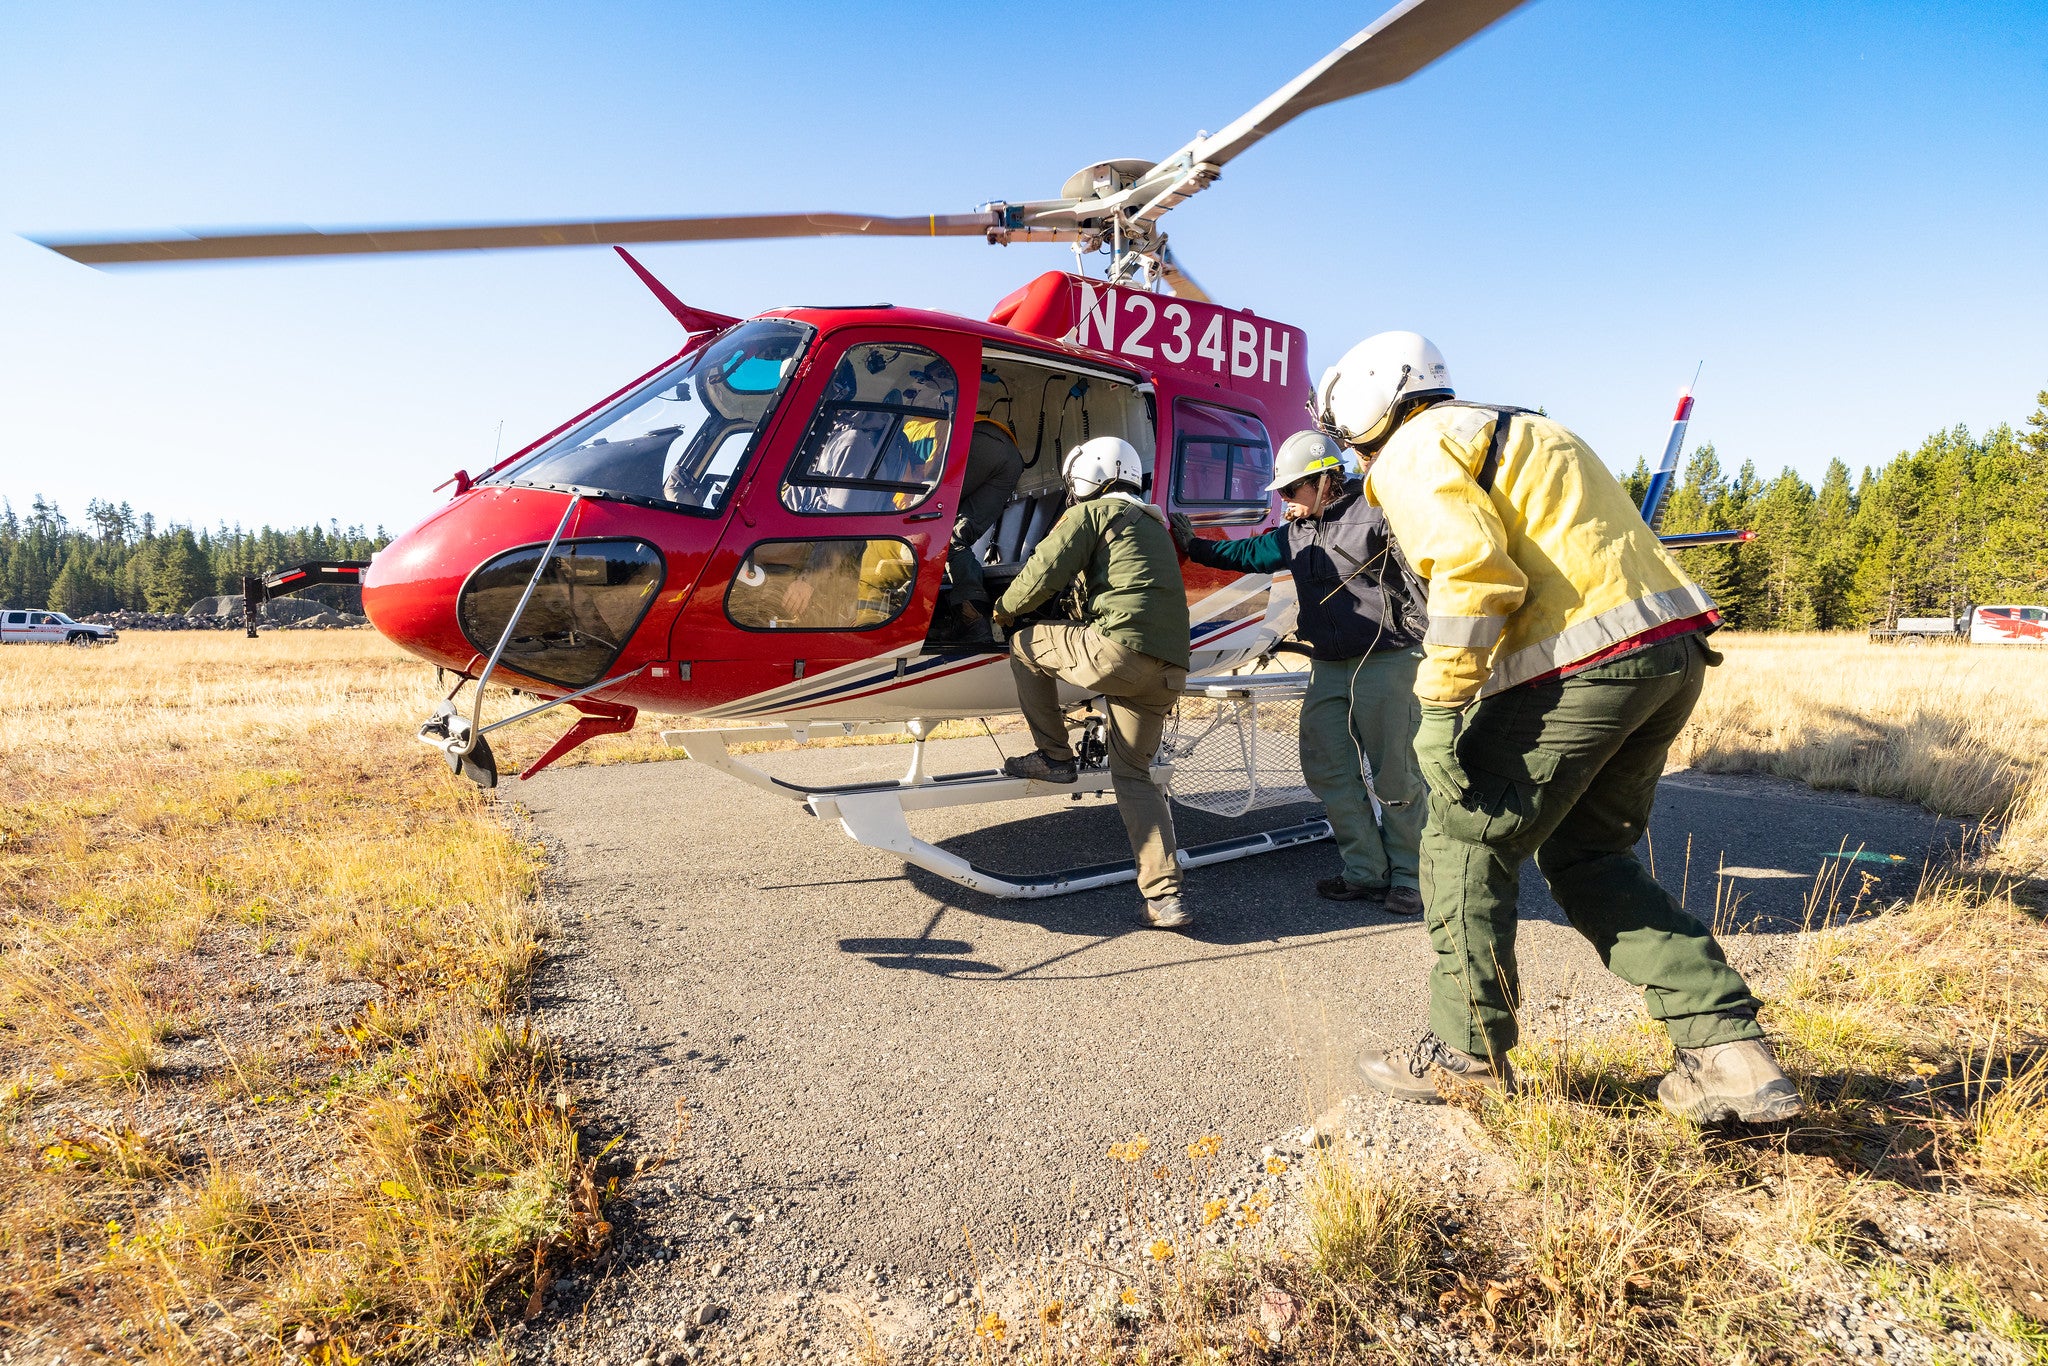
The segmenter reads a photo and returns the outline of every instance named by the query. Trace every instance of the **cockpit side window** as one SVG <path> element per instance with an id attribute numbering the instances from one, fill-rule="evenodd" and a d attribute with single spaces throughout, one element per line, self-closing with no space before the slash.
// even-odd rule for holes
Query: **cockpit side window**
<path id="1" fill-rule="evenodd" d="M 930 496 L 940 482 L 958 394 L 958 382 L 950 364 L 922 347 L 894 344 L 865 344 L 852 346 L 834 369 L 823 400 L 784 481 L 781 500 L 792 512 L 821 514 L 874 513 L 912 509 Z"/>

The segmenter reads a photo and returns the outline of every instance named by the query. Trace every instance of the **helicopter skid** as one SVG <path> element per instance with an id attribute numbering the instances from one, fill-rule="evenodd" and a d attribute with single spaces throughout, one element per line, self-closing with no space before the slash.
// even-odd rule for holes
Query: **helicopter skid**
<path id="1" fill-rule="evenodd" d="M 1000 776 L 968 776 L 915 789 L 848 792 L 814 795 L 805 803 L 815 816 L 837 817 L 847 835 L 863 845 L 897 854 L 911 864 L 973 890 L 1003 899 L 1038 899 L 1136 881 L 1136 867 L 1132 859 L 1073 868 L 1032 876 L 1019 876 L 990 871 L 912 834 L 904 817 L 907 810 L 1089 792 L 1100 793 L 1111 784 L 1107 770 L 1084 771 L 1076 785 L 1059 785 Z M 1327 838 L 1332 834 L 1328 822 L 1318 819 L 1290 827 L 1183 848 L 1175 855 L 1182 868 L 1207 866 Z"/>
<path id="2" fill-rule="evenodd" d="M 1136 880 L 1134 860 L 1065 869 L 1037 875 L 1013 875 L 989 871 L 910 832 L 906 812 L 1065 795 L 1075 800 L 1109 795 L 1113 780 L 1106 768 L 1084 768 L 1073 785 L 1010 777 L 994 769 L 936 776 L 923 772 L 923 743 L 913 744 L 910 767 L 903 780 L 814 787 L 778 778 L 732 754 L 731 745 L 840 736 L 901 733 L 920 734 L 921 722 L 851 723 L 821 722 L 739 728 L 664 731 L 663 740 L 686 751 L 691 759 L 768 792 L 803 804 L 812 816 L 837 820 L 848 837 L 866 846 L 895 853 L 909 863 L 973 890 L 1001 898 L 1044 898 Z M 1327 820 L 1312 820 L 1294 826 L 1182 848 L 1176 856 L 1182 867 L 1202 867 L 1331 837 Z M 1154 765 L 1153 780 L 1164 787 L 1174 771 L 1167 765 Z"/>

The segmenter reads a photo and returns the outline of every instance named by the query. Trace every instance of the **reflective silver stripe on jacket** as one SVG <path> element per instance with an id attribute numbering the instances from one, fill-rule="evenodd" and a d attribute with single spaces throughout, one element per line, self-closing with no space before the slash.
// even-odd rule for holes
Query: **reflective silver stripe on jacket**
<path id="1" fill-rule="evenodd" d="M 1461 648 L 1484 649 L 1490 647 L 1500 639 L 1508 619 L 1502 616 L 1451 616 L 1430 614 L 1423 644 Z"/>
<path id="2" fill-rule="evenodd" d="M 1498 662 L 1480 695 L 1487 696 L 1585 659 L 1617 643 L 1662 625 L 1700 615 L 1715 608 L 1712 599 L 1695 584 L 1687 583 L 1677 588 L 1629 602 L 1569 627 L 1557 635 L 1524 648 Z M 1435 621 L 1433 617 L 1431 635 L 1435 636 Z"/>

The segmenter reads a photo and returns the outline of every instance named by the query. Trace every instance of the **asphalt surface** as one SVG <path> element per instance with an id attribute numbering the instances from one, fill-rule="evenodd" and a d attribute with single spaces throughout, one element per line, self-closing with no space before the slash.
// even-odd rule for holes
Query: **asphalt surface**
<path id="1" fill-rule="evenodd" d="M 1422 1027 L 1430 952 L 1423 926 L 1367 905 L 1320 902 L 1308 886 L 1336 866 L 1323 843 L 1191 872 L 1188 892 L 1206 923 L 1189 936 L 1139 929 L 1129 885 L 1038 902 L 994 901 L 856 844 L 797 805 L 685 762 L 556 769 L 514 789 L 554 856 L 549 894 L 564 932 L 541 1002 L 589 1079 L 594 1105 L 648 1143 L 686 1123 L 672 1195 L 769 1211 L 775 1237 L 731 1242 L 791 1285 L 807 1266 L 957 1267 L 968 1235 L 983 1249 L 1051 1242 L 1077 1206 L 1115 1204 L 1118 1170 L 1103 1157 L 1110 1142 L 1143 1132 L 1169 1152 L 1202 1133 L 1221 1134 L 1226 1160 L 1252 1154 L 1350 1092 L 1357 1053 Z M 1659 877 L 1698 914 L 1719 916 L 1736 963 L 1756 965 L 1808 916 L 1817 880 L 1840 911 L 1910 894 L 1927 857 L 1954 842 L 1958 827 L 1905 804 L 1818 793 L 1773 779 L 1678 772 L 1666 777 L 1650 840 Z M 912 829 L 989 867 L 1028 873 L 1128 856 L 1108 799 L 1055 799 L 912 814 Z M 1612 1018 L 1639 1008 L 1556 912 L 1532 866 L 1525 880 L 1521 950 L 1527 1001 L 1538 1019 Z M 809 783 L 897 777 L 908 751 L 895 746 L 806 750 L 758 757 L 768 771 Z M 1294 806 L 1231 824 L 1178 809 L 1183 843 L 1303 820 L 1311 810 Z M 933 771 L 988 767 L 990 740 L 933 742 Z"/>

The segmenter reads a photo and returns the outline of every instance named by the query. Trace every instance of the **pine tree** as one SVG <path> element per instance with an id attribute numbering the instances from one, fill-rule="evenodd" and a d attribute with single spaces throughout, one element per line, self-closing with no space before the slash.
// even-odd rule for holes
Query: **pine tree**
<path id="1" fill-rule="evenodd" d="M 182 528 L 167 539 L 165 548 L 145 591 L 146 600 L 150 610 L 165 613 L 181 613 L 200 598 L 212 595 L 212 577 L 200 554 L 198 545 L 190 530 Z"/>
<path id="2" fill-rule="evenodd" d="M 1752 570 L 1755 595 L 1750 605 L 1752 619 L 1744 624 L 1753 628 L 1784 630 L 1812 630 L 1818 621 L 1814 605 L 1815 576 L 1812 562 L 1815 495 L 1802 479 L 1788 469 L 1776 479 L 1756 502 L 1751 526 L 1756 539 L 1739 549 L 1746 568 Z"/>
<path id="3" fill-rule="evenodd" d="M 1632 502 L 1640 509 L 1647 493 L 1652 475 L 1646 459 L 1640 456 L 1634 469 L 1622 478 L 1622 486 Z"/>
<path id="4" fill-rule="evenodd" d="M 1815 624 L 1818 629 L 1840 629 L 1859 625 L 1850 610 L 1849 591 L 1857 560 L 1853 526 L 1855 506 L 1847 465 L 1838 458 L 1831 460 L 1815 498 L 1810 529 L 1811 549 L 1809 556 Z"/>
<path id="5" fill-rule="evenodd" d="M 83 553 L 75 548 L 67 557 L 50 590 L 47 606 L 77 619 L 107 610 L 111 605 L 109 588 L 92 567 Z"/>

